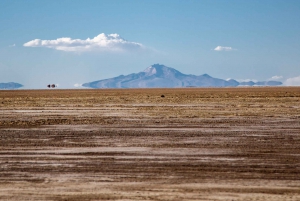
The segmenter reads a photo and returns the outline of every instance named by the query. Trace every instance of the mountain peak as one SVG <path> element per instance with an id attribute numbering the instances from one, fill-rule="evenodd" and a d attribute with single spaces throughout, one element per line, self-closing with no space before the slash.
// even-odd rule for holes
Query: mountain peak
<path id="1" fill-rule="evenodd" d="M 155 75 L 158 77 L 164 76 L 168 75 L 181 73 L 175 69 L 168 67 L 164 65 L 158 64 L 154 64 L 150 66 L 143 71 L 144 72 L 146 73 L 146 76 L 150 76 Z"/>
<path id="2" fill-rule="evenodd" d="M 157 71 L 155 67 L 151 66 L 147 67 L 143 72 L 147 73 L 145 74 L 149 76 L 157 73 Z"/>
<path id="3" fill-rule="evenodd" d="M 207 74 L 200 75 L 203 77 L 210 78 L 211 78 L 211 76 Z"/>
<path id="4" fill-rule="evenodd" d="M 157 64 L 150 65 L 154 68 L 162 68 L 167 66 L 163 65 L 157 63 Z"/>
<path id="5" fill-rule="evenodd" d="M 154 64 L 150 66 L 145 69 L 144 72 L 148 72 L 149 70 L 156 69 L 161 69 L 165 67 L 167 68 L 169 68 L 163 65 L 158 64 Z"/>

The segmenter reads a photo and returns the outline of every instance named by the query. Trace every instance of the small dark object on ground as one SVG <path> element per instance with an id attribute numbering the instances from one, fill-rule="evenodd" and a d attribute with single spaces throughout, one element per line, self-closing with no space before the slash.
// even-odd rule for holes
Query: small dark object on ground
<path id="1" fill-rule="evenodd" d="M 165 95 L 161 95 L 161 97 L 165 97 Z"/>
<path id="2" fill-rule="evenodd" d="M 49 88 L 53 88 L 58 87 L 54 84 L 48 84 L 47 87 Z"/>

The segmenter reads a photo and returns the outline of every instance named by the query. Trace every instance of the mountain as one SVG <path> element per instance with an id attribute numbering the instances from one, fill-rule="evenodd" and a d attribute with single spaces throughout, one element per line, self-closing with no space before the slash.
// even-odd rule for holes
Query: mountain
<path id="1" fill-rule="evenodd" d="M 8 83 L 0 83 L 0 89 L 16 89 L 22 87 L 23 87 L 23 85 L 18 83 L 10 82 Z"/>
<path id="2" fill-rule="evenodd" d="M 237 81 L 232 79 L 228 80 L 225 80 L 211 77 L 207 74 L 199 75 L 200 76 L 183 74 L 175 69 L 158 64 L 153 64 L 155 65 L 150 66 L 143 71 L 138 73 L 133 73 L 125 76 L 123 75 L 116 77 L 108 79 L 100 80 L 83 84 L 82 86 L 86 87 L 95 88 L 163 88 L 186 87 L 235 87 L 241 84 Z M 268 84 L 268 82 L 259 82 L 262 84 Z M 279 85 L 283 83 L 277 84 L 272 82 L 271 84 Z"/>

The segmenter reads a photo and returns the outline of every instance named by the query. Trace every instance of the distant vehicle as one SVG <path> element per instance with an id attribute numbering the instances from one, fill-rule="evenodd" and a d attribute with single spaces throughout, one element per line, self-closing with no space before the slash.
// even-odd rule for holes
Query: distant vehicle
<path id="1" fill-rule="evenodd" d="M 47 87 L 50 88 L 55 88 L 58 87 L 54 84 L 48 84 Z"/>

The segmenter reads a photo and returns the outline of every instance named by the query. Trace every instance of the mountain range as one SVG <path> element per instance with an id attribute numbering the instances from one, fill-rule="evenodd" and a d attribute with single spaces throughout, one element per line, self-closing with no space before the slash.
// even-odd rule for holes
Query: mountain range
<path id="1" fill-rule="evenodd" d="M 233 79 L 227 80 L 212 77 L 207 74 L 199 75 L 190 75 L 184 74 L 173 68 L 158 64 L 154 64 L 145 69 L 145 70 L 138 73 L 134 73 L 127 75 L 122 75 L 115 77 L 91 82 L 82 84 L 82 86 L 86 87 L 95 88 L 164 88 L 187 87 L 234 87 L 242 85 L 245 86 L 253 86 L 257 85 L 262 86 L 275 86 L 283 84 L 277 81 L 247 82 L 239 82 Z"/>
<path id="2" fill-rule="evenodd" d="M 10 83 L 0 83 L 0 89 L 17 89 L 18 88 L 23 87 L 23 85 L 18 83 L 12 82 L 8 82 Z"/>

